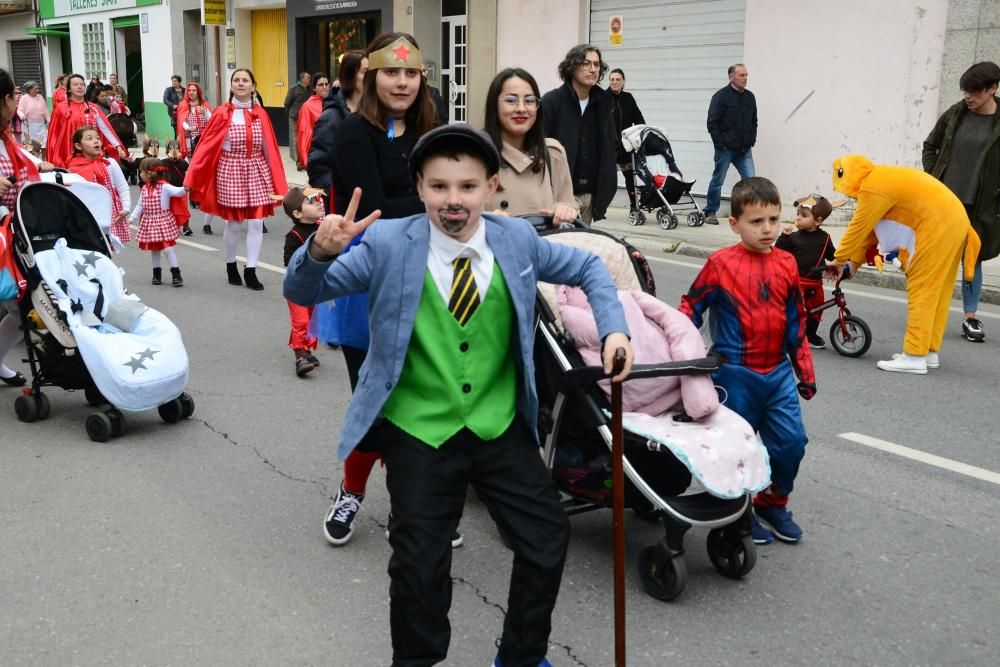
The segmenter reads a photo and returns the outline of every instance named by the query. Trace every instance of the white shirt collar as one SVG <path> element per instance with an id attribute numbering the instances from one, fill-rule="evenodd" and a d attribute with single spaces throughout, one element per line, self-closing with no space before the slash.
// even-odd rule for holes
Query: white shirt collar
<path id="1" fill-rule="evenodd" d="M 462 243 L 444 233 L 428 218 L 428 224 L 430 228 L 429 244 L 431 252 L 438 257 L 439 261 L 443 261 L 450 264 L 458 257 L 476 257 L 483 258 L 487 251 L 485 228 L 485 221 L 481 216 L 477 228 L 467 243 Z"/>

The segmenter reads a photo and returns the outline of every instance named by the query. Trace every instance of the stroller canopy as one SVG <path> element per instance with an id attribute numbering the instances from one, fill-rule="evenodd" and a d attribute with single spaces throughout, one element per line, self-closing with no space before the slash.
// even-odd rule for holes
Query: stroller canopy
<path id="1" fill-rule="evenodd" d="M 34 253 L 52 248 L 56 239 L 65 238 L 69 247 L 84 250 L 93 250 L 108 255 L 108 245 L 101 230 L 92 213 L 80 198 L 75 195 L 65 186 L 44 182 L 27 184 L 18 195 L 16 217 Z"/>

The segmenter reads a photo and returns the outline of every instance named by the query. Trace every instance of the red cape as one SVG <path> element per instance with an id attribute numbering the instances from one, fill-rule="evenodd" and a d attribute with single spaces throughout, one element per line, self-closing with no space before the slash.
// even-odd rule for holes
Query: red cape
<path id="1" fill-rule="evenodd" d="M 0 140 L 2 140 L 7 151 L 8 157 L 11 162 L 14 169 L 15 178 L 19 178 L 19 175 L 22 168 L 26 170 L 28 181 L 39 181 L 40 177 L 36 165 L 23 154 L 22 149 L 7 131 L 3 131 L 0 135 Z M 22 187 L 24 183 L 17 183 L 17 187 Z"/>
<path id="2" fill-rule="evenodd" d="M 185 159 L 188 155 L 187 137 L 183 125 L 186 120 L 190 110 L 190 103 L 186 94 L 178 106 L 176 112 L 176 137 L 181 146 L 181 155 Z M 212 110 L 207 101 L 205 101 L 200 88 L 197 84 L 188 84 L 195 85 L 198 89 L 200 98 L 202 99 L 201 106 L 210 111 Z"/>
<path id="3" fill-rule="evenodd" d="M 297 146 L 299 161 L 303 167 L 307 166 L 307 160 L 311 144 L 313 132 L 318 118 L 322 112 L 323 98 L 313 94 L 300 108 L 297 126 Z"/>
<path id="4" fill-rule="evenodd" d="M 53 107 L 60 104 L 65 103 L 67 96 L 66 88 L 61 85 L 54 89 L 52 96 Z"/>
<path id="5" fill-rule="evenodd" d="M 216 108 L 198 144 L 198 149 L 193 157 L 185 177 L 184 185 L 190 189 L 192 198 L 199 203 L 204 212 L 225 217 L 223 210 L 218 207 L 216 191 L 216 168 L 221 155 L 224 140 L 227 135 L 234 107 L 228 102 Z M 276 137 L 267 114 L 261 106 L 254 104 L 250 110 L 245 110 L 261 121 L 265 145 L 265 152 L 275 189 L 275 194 L 282 195 L 287 194 L 287 183 Z"/>
<path id="6" fill-rule="evenodd" d="M 72 137 L 76 130 L 88 124 L 85 119 L 85 109 L 89 107 L 90 113 L 101 119 L 106 127 L 111 128 L 103 111 L 95 105 L 90 103 L 80 103 L 70 100 L 53 107 L 50 122 L 47 141 L 47 160 L 57 167 L 68 168 L 73 152 Z M 113 144 L 99 131 L 105 153 L 108 157 L 118 160 L 117 147 Z"/>

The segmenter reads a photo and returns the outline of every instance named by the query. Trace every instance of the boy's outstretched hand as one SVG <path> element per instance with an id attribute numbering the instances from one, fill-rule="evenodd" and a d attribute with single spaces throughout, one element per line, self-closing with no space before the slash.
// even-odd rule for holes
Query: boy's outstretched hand
<path id="1" fill-rule="evenodd" d="M 313 237 L 309 249 L 310 256 L 316 261 L 328 261 L 338 255 L 348 246 L 352 239 L 361 233 L 376 220 L 380 217 L 382 211 L 376 210 L 356 223 L 354 219 L 359 204 L 362 192 L 360 188 L 355 188 L 347 208 L 343 216 L 332 214 L 325 217 L 321 222 L 317 231 Z"/>
<path id="2" fill-rule="evenodd" d="M 628 336 L 621 332 L 615 332 L 608 335 L 604 341 L 603 354 L 603 364 L 605 373 L 609 374 L 613 371 L 614 356 L 617 349 L 624 348 L 626 355 L 624 368 L 620 373 L 610 378 L 614 382 L 621 382 L 629 373 L 633 364 L 634 354 Z"/>

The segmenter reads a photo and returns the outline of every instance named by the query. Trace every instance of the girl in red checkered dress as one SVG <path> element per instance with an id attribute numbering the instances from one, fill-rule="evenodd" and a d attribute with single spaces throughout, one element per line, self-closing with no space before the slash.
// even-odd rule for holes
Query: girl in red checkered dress
<path id="1" fill-rule="evenodd" d="M 0 204 L 13 211 L 16 204 L 17 194 L 26 183 L 39 180 L 39 171 L 50 171 L 53 165 L 37 160 L 16 143 L 8 128 L 11 117 L 15 115 L 17 104 L 14 81 L 6 70 L 0 68 Z M 27 379 L 20 373 L 4 365 L 4 358 L 22 336 L 20 314 L 15 300 L 0 302 L 0 383 L 10 386 L 23 386 Z"/>
<path id="2" fill-rule="evenodd" d="M 139 230 L 136 238 L 140 249 L 152 251 L 153 285 L 162 285 L 160 259 L 161 253 L 166 256 L 172 275 L 172 286 L 181 287 L 183 283 L 174 246 L 179 235 L 177 220 L 171 210 L 170 199 L 174 197 L 184 197 L 188 194 L 186 188 L 173 186 L 165 181 L 167 169 L 161 160 L 154 158 L 144 158 L 139 166 L 140 177 L 144 184 L 141 189 L 139 203 L 128 219 L 132 222 L 139 221 Z"/>
<path id="3" fill-rule="evenodd" d="M 263 289 L 255 270 L 263 241 L 263 218 L 273 215 L 274 203 L 271 194 L 285 195 L 287 185 L 274 131 L 265 111 L 254 99 L 256 82 L 250 69 L 236 69 L 232 76 L 229 102 L 216 108 L 203 134 L 184 181 L 204 212 L 218 216 L 227 221 L 224 235 L 229 283 L 257 290 Z M 247 261 L 242 281 L 237 268 L 236 256 L 241 227 L 246 225 L 246 251 Z"/>
<path id="4" fill-rule="evenodd" d="M 131 232 L 127 218 L 131 203 L 131 196 L 127 181 L 117 161 L 106 158 L 104 154 L 101 136 L 96 129 L 89 127 L 77 129 L 73 136 L 74 153 L 68 165 L 70 171 L 79 175 L 91 182 L 101 185 L 111 193 L 112 201 L 112 216 L 110 231 L 123 246 L 131 241 Z"/>

